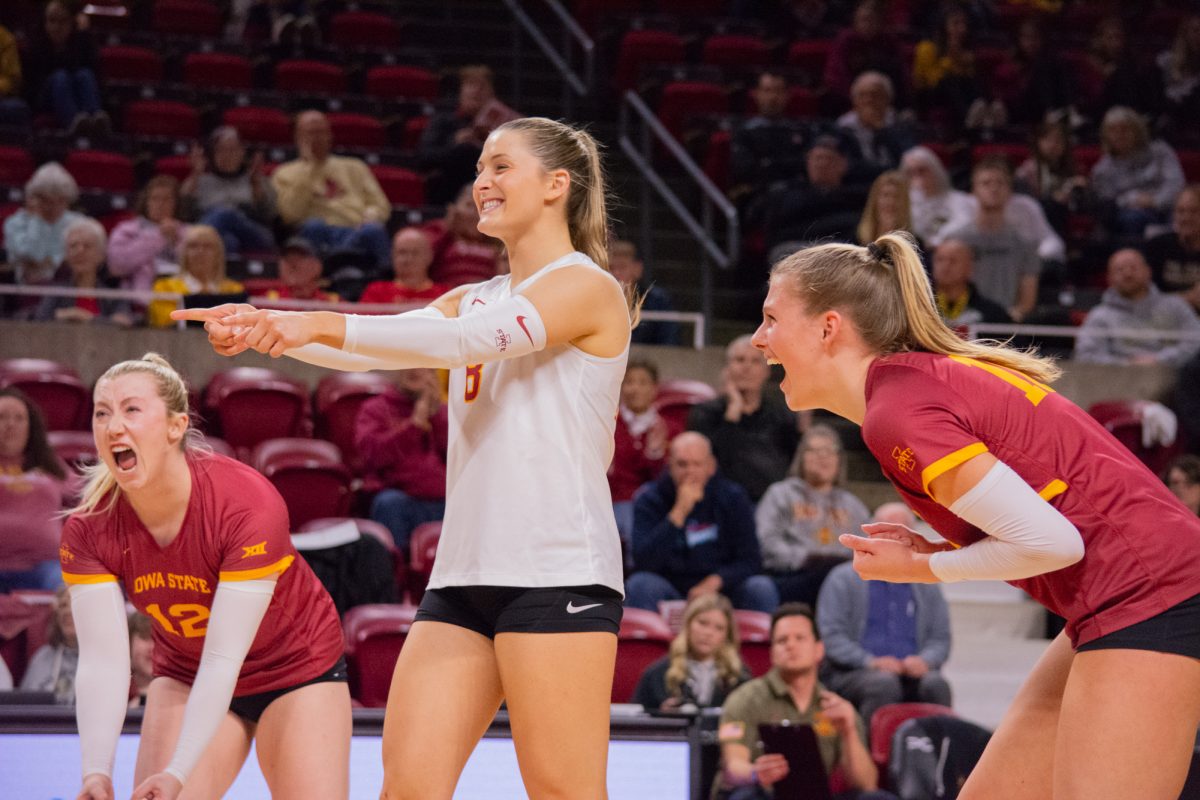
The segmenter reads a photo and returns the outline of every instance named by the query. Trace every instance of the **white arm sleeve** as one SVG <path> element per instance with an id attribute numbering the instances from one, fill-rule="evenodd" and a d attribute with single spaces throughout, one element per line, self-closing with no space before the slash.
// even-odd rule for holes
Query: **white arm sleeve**
<path id="1" fill-rule="evenodd" d="M 165 770 L 184 783 L 212 738 L 229 707 L 244 660 L 253 642 L 276 587 L 275 581 L 265 580 L 220 582 L 214 594 L 209 621 L 199 667 L 187 701 L 178 741 L 172 758 Z"/>
<path id="2" fill-rule="evenodd" d="M 1084 555 L 1084 543 L 1078 530 L 1070 521 L 1043 499 L 1006 464 L 998 461 L 977 484 L 948 508 L 951 512 L 985 532 L 989 537 L 957 550 L 932 554 L 929 563 L 931 571 L 943 582 L 971 579 L 1017 580 L 1054 571 L 1078 562 Z"/>
<path id="3" fill-rule="evenodd" d="M 99 773 L 111 777 L 114 754 L 126 715 L 131 674 L 127 619 L 124 600 L 119 584 L 113 581 L 93 584 L 72 585 L 69 592 L 80 651 L 75 683 L 77 725 L 79 729 L 83 776 Z"/>
<path id="4" fill-rule="evenodd" d="M 344 371 L 367 371 L 381 369 L 391 370 L 397 368 L 391 360 L 356 355 L 321 344 L 310 344 L 299 348 L 294 348 L 284 352 L 287 357 L 317 366 Z M 442 312 L 435 307 L 429 306 L 393 316 L 401 318 L 422 317 L 433 319 L 444 319 Z M 349 314 L 346 322 L 349 326 Z"/>
<path id="5" fill-rule="evenodd" d="M 488 363 L 529 354 L 544 349 L 547 341 L 546 329 L 536 308 L 526 297 L 518 294 L 488 305 L 468 315 L 451 318 L 409 314 L 382 316 L 347 315 L 345 339 L 342 349 L 348 353 L 388 361 L 392 369 L 419 368 L 453 369 L 470 364 Z"/>

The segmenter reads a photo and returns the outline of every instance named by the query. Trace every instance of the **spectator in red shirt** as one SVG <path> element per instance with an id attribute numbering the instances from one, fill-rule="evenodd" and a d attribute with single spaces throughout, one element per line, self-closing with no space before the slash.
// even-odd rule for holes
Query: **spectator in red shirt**
<path id="1" fill-rule="evenodd" d="M 323 290 L 323 264 L 314 245 L 303 237 L 292 237 L 286 242 L 278 265 L 280 282 L 279 286 L 266 292 L 266 296 L 271 299 L 286 299 L 309 300 L 327 302 L 337 302 L 341 299 L 337 294 Z"/>
<path id="2" fill-rule="evenodd" d="M 393 238 L 391 254 L 394 279 L 390 281 L 376 281 L 369 284 L 358 302 L 365 303 L 397 304 L 434 300 L 447 292 L 452 287 L 429 279 L 429 270 L 433 260 L 433 249 L 429 237 L 417 227 L 407 227 L 398 231 Z"/>
<path id="3" fill-rule="evenodd" d="M 431 223 L 426 229 L 433 241 L 433 263 L 430 269 L 430 274 L 433 280 L 453 286 L 483 281 L 498 274 L 499 243 L 478 231 L 479 214 L 472 195 L 472 183 L 467 183 L 461 189 L 455 201 L 447 206 L 447 213 L 444 220 Z"/>
<path id="4" fill-rule="evenodd" d="M 372 502 L 370 517 L 390 529 L 398 548 L 407 553 L 411 531 L 421 523 L 441 520 L 445 513 L 446 467 L 448 426 L 447 416 L 436 371 L 431 369 L 412 369 L 399 372 L 399 390 L 371 398 L 362 405 L 356 423 L 355 442 L 367 471 L 367 485 L 383 486 Z"/>
<path id="5" fill-rule="evenodd" d="M 652 361 L 632 357 L 628 363 L 621 388 L 619 412 L 616 421 L 614 455 L 608 471 L 608 476 L 618 528 L 623 540 L 628 544 L 633 522 L 633 496 L 643 484 L 658 477 L 664 466 L 669 435 L 666 423 L 653 406 L 658 388 L 658 368 Z"/>
<path id="6" fill-rule="evenodd" d="M 907 82 L 898 42 L 886 28 L 882 5 L 876 0 L 865 0 L 856 5 L 851 26 L 838 33 L 829 52 L 824 71 L 824 84 L 835 96 L 848 101 L 852 82 L 858 75 L 871 70 L 880 72 L 890 78 L 898 94 L 903 95 Z"/>

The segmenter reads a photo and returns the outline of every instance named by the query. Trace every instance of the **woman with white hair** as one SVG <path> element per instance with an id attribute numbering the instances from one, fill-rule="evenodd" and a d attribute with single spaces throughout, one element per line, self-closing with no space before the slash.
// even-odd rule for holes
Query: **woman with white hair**
<path id="1" fill-rule="evenodd" d="M 3 225 L 4 241 L 10 263 L 15 264 L 17 283 L 32 284 L 49 282 L 64 256 L 66 228 L 83 216 L 68 209 L 78 198 L 79 192 L 77 184 L 70 174 L 57 162 L 48 162 L 37 169 L 24 188 L 25 207 L 8 218 Z"/>
<path id="2" fill-rule="evenodd" d="M 1143 236 L 1146 225 L 1166 222 L 1173 203 L 1186 184 L 1183 171 L 1175 151 L 1164 141 L 1152 138 L 1145 119 L 1130 107 L 1117 106 L 1108 110 L 1103 119 L 1100 134 L 1104 154 L 1091 171 L 1092 187 L 1097 197 L 1109 205 L 1108 224 L 1116 233 L 1138 237 Z"/>
<path id="3" fill-rule="evenodd" d="M 51 281 L 51 285 L 81 289 L 116 288 L 118 282 L 108 271 L 105 261 L 107 237 L 104 227 L 97 220 L 81 215 L 67 226 L 65 233 L 65 257 Z M 68 297 L 48 296 L 43 298 L 33 314 L 33 319 L 41 321 L 61 321 L 82 322 L 103 321 L 125 326 L 132 325 L 132 310 L 129 301 L 96 298 L 87 296 Z"/>
<path id="4" fill-rule="evenodd" d="M 926 146 L 916 146 L 906 151 L 901 159 L 901 168 L 909 183 L 909 194 L 911 210 L 911 230 L 919 239 L 932 246 L 938 244 L 942 239 L 941 232 L 950 228 L 952 223 L 972 216 L 971 196 L 952 187 L 948 173 L 938 156 Z"/>

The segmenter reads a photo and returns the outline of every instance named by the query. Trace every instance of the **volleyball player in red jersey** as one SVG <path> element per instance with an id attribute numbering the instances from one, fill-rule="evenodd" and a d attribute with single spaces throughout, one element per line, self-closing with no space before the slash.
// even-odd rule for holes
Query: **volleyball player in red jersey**
<path id="1" fill-rule="evenodd" d="M 1046 385 L 1059 375 L 1053 362 L 995 344 L 962 341 L 940 321 L 925 272 L 910 237 L 894 232 L 865 247 L 830 244 L 802 250 L 775 265 L 755 344 L 787 373 L 781 385 L 791 409 L 824 408 L 862 425 L 864 439 L 903 499 L 948 540 L 935 545 L 900 525 L 864 525 L 869 537 L 842 536 L 863 578 L 902 582 L 952 581 L 975 578 L 1008 580 L 1068 620 L 1066 630 L 1049 646 L 1013 703 L 960 794 L 960 799 L 1176 800 L 1185 781 L 1200 717 L 1200 525 L 1157 478 L 1089 416 Z"/>
<path id="2" fill-rule="evenodd" d="M 190 447 L 186 388 L 180 376 L 158 355 L 113 365 L 96 383 L 93 431 L 99 457 L 81 501 L 64 528 L 59 558 L 70 590 L 80 647 L 76 698 L 84 782 L 78 800 L 113 799 L 111 765 L 124 717 L 131 671 L 122 585 L 132 604 L 154 621 L 154 679 L 149 688 L 136 766 L 134 800 L 221 797 L 237 776 L 254 738 L 263 773 L 274 797 L 347 798 L 351 719 L 340 625 L 332 600 L 291 544 L 286 506 L 266 478 L 242 463 Z"/>

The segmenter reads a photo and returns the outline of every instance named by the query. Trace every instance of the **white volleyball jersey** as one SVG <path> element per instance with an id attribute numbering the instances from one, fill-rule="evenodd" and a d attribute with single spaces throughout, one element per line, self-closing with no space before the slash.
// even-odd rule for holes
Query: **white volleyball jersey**
<path id="1" fill-rule="evenodd" d="M 622 556 L 606 474 L 613 454 L 615 421 L 629 348 L 613 359 L 592 356 L 571 345 L 559 345 L 525 356 L 452 370 L 449 383 L 449 436 L 446 513 L 429 586 L 433 588 L 467 585 L 534 587 L 603 585 L 623 593 Z M 602 269 L 586 256 L 576 251 L 549 264 L 513 288 L 507 274 L 470 288 L 460 302 L 459 315 L 509 297 L 558 268 L 581 265 Z"/>

